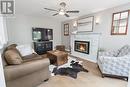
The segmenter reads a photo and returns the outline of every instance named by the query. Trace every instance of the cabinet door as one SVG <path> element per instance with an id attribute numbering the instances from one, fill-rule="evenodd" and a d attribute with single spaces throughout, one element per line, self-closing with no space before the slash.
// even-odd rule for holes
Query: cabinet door
<path id="1" fill-rule="evenodd" d="M 48 51 L 52 50 L 52 45 L 53 47 L 52 42 L 48 42 L 46 43 L 45 44 L 47 52 Z"/>
<path id="2" fill-rule="evenodd" d="M 34 43 L 34 45 L 36 53 L 40 54 L 38 55 L 45 53 L 46 51 L 46 49 L 43 43 Z"/>
<path id="3" fill-rule="evenodd" d="M 45 29 L 43 29 L 42 32 L 42 39 L 44 40 L 48 40 L 47 34 L 47 30 Z"/>
<path id="4" fill-rule="evenodd" d="M 43 30 L 42 34 L 43 32 L 42 38 L 43 36 L 43 40 L 52 40 L 53 38 L 53 30 L 51 29 L 43 29 L 42 32 Z"/>
<path id="5" fill-rule="evenodd" d="M 53 40 L 53 30 L 51 29 L 47 29 L 47 36 L 48 40 Z"/>
<path id="6" fill-rule="evenodd" d="M 51 41 L 47 42 L 46 41 L 44 42 L 34 42 L 34 44 L 35 52 L 39 54 L 40 55 L 46 53 L 48 51 L 52 50 L 53 44 Z"/>
<path id="7" fill-rule="evenodd" d="M 40 29 L 33 29 L 32 36 L 34 41 L 37 41 L 42 39 L 41 35 L 42 33 Z"/>

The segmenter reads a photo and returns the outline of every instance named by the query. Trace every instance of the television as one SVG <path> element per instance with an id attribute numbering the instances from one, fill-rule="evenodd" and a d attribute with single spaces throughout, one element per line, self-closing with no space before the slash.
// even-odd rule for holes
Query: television
<path id="1" fill-rule="evenodd" d="M 53 40 L 53 29 L 45 28 L 32 28 L 32 36 L 34 41 L 46 41 Z"/>

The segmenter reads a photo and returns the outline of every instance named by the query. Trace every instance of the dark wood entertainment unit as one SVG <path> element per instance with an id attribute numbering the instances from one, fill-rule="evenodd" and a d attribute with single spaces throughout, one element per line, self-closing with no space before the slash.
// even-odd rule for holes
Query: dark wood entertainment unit
<path id="1" fill-rule="evenodd" d="M 53 29 L 45 28 L 32 28 L 32 38 L 34 42 L 33 41 L 34 47 L 35 52 L 39 54 L 40 55 L 44 54 L 48 51 L 54 50 L 53 49 L 53 41 L 52 43 L 53 37 Z"/>
<path id="2" fill-rule="evenodd" d="M 48 51 L 53 50 L 53 42 L 51 41 L 41 41 L 39 42 L 34 42 L 34 46 L 35 52 L 39 54 L 40 55 L 44 54 Z"/>

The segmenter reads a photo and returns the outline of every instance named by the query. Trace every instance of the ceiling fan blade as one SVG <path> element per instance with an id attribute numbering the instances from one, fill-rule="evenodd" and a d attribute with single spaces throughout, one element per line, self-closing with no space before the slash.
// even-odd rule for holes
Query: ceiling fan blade
<path id="1" fill-rule="evenodd" d="M 54 9 L 44 8 L 45 10 L 56 11 L 58 11 Z"/>
<path id="2" fill-rule="evenodd" d="M 71 17 L 67 14 L 65 14 L 66 17 Z"/>
<path id="3" fill-rule="evenodd" d="M 60 13 L 56 13 L 56 14 L 51 15 L 54 16 L 55 16 L 59 14 Z"/>
<path id="4" fill-rule="evenodd" d="M 68 13 L 78 13 L 80 12 L 76 10 L 74 11 L 65 11 Z"/>

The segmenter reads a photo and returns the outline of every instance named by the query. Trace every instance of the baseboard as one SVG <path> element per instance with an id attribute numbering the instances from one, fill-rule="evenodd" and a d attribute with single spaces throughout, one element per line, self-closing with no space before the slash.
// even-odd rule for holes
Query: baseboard
<path id="1" fill-rule="evenodd" d="M 97 61 L 91 60 L 91 59 L 78 57 L 71 54 L 69 56 L 82 59 L 95 63 L 97 63 Z"/>

